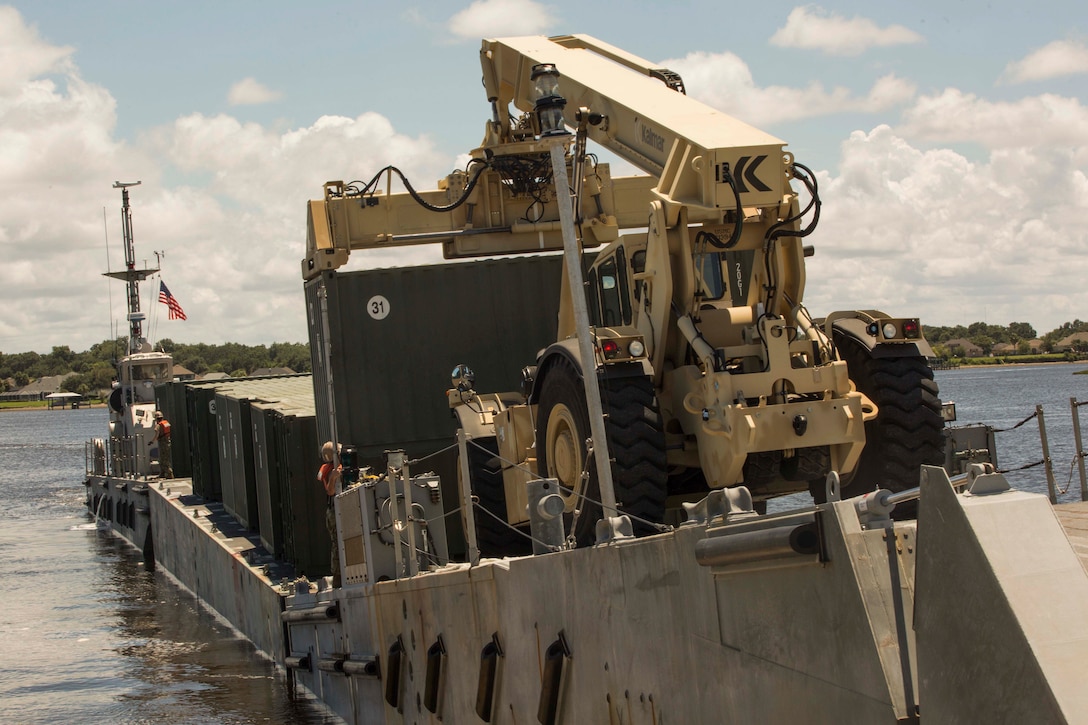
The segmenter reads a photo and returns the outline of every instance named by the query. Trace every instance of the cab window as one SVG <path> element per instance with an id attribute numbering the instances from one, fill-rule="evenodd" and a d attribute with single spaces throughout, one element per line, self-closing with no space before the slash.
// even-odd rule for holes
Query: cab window
<path id="1" fill-rule="evenodd" d="M 704 300 L 719 300 L 725 295 L 726 287 L 722 271 L 722 267 L 720 254 L 716 252 L 695 254 L 694 260 L 696 276 L 700 283 L 701 291 Z"/>
<path id="2" fill-rule="evenodd" d="M 622 308 L 616 258 L 612 257 L 598 266 L 599 291 L 601 315 L 601 324 L 605 326 L 613 326 L 621 324 L 623 319 Z"/>

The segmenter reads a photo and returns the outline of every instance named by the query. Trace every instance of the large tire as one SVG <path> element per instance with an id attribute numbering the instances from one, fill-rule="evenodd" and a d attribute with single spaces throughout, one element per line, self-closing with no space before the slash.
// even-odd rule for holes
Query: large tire
<path id="1" fill-rule="evenodd" d="M 497 442 L 494 437 L 472 438 L 467 445 L 471 489 L 486 512 L 477 510 L 475 516 L 477 542 L 481 555 L 487 557 L 520 556 L 531 553 L 531 544 L 529 540 L 506 524 L 507 513 L 502 471 Z M 458 477 L 461 477 L 461 466 L 458 460 Z"/>
<path id="2" fill-rule="evenodd" d="M 920 465 L 944 465 L 943 422 L 937 384 L 933 379 L 933 373 L 924 358 L 916 356 L 900 357 L 873 357 L 865 347 L 844 335 L 836 335 L 835 341 L 842 359 L 846 361 L 850 377 L 858 390 L 868 396 L 878 407 L 878 416 L 865 425 L 866 443 L 854 472 L 842 485 L 842 498 L 866 493 L 878 488 L 900 491 L 918 486 Z M 916 511 L 916 506 L 901 506 L 895 510 L 896 518 L 912 517 Z"/>
<path id="3" fill-rule="evenodd" d="M 664 520 L 667 479 L 664 435 L 651 381 L 642 376 L 600 380 L 615 493 L 620 513 L 631 515 L 635 535 L 655 533 L 654 525 Z M 599 482 L 594 461 L 588 461 L 589 482 L 583 487 L 581 472 L 588 467 L 585 441 L 591 436 L 583 381 L 572 363 L 563 358 L 546 376 L 540 398 L 537 431 L 537 450 L 539 470 L 548 477 L 558 478 L 562 486 L 575 492 L 568 498 L 568 511 L 576 507 L 581 509 L 573 533 L 579 546 L 594 544 L 596 523 L 602 516 Z M 565 517 L 569 532 L 572 516 L 568 513 Z"/>

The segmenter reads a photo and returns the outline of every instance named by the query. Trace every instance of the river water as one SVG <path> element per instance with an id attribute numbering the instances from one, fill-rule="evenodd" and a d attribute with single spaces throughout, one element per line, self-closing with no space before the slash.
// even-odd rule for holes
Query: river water
<path id="1" fill-rule="evenodd" d="M 954 425 L 985 423 L 999 430 L 1008 429 L 1032 415 L 1037 405 L 1042 405 L 1052 467 L 1058 490 L 1068 488 L 1067 493 L 1058 496 L 1058 503 L 1080 500 L 1079 472 L 1075 466 L 1076 451 L 1070 400 L 1088 401 L 1088 374 L 1078 375 L 1074 373 L 1088 369 L 1088 364 L 1057 364 L 1031 366 L 965 367 L 935 373 L 942 400 L 956 402 L 958 420 Z M 1006 476 L 1014 488 L 1046 494 L 1047 490 L 1046 468 L 1042 465 L 1021 469 L 1043 459 L 1038 420 L 1031 420 L 1017 428 L 996 434 L 999 467 L 1007 471 Z M 1080 410 L 1083 442 L 1088 446 L 1088 407 Z"/>
<path id="2" fill-rule="evenodd" d="M 315 704 L 291 699 L 283 675 L 248 643 L 210 613 L 160 571 L 146 572 L 141 555 L 107 533 L 98 531 L 84 510 L 84 440 L 105 435 L 108 417 L 106 409 L 0 411 L 0 591 L 0 723 L 192 723 L 196 724 L 329 723 L 337 721 Z"/>
<path id="3" fill-rule="evenodd" d="M 294 700 L 276 668 L 160 571 L 146 572 L 141 556 L 109 534 L 97 531 L 84 510 L 84 441 L 105 434 L 107 418 L 105 409 L 0 411 L 0 590 L 4 591 L 0 616 L 0 722 L 21 723 L 331 723 L 337 721 L 316 704 Z M 943 399 L 956 401 L 959 423 L 981 422 L 1007 429 L 1034 412 L 1036 403 L 1044 405 L 1054 470 L 1060 488 L 1072 483 L 1060 502 L 1079 500 L 1079 479 L 1069 464 L 1075 459 L 1069 398 L 1088 399 L 1088 375 L 1073 375 L 1087 365 L 1053 365 L 962 369 L 936 372 Z M 1042 459 L 1036 420 L 998 436 L 1000 466 L 1013 469 Z M 1008 473 L 1014 487 L 1045 493 L 1047 484 L 1043 466 Z"/>

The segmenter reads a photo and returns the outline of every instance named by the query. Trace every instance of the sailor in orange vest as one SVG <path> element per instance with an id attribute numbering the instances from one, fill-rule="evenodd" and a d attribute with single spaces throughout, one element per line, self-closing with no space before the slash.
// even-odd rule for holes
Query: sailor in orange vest
<path id="1" fill-rule="evenodd" d="M 160 478 L 173 478 L 171 455 L 171 425 L 160 410 L 156 410 L 153 415 L 154 419 L 154 436 L 148 444 L 150 446 L 158 442 L 160 470 Z"/>
<path id="2" fill-rule="evenodd" d="M 334 504 L 333 498 L 339 491 L 339 484 L 342 473 L 342 467 L 337 458 L 335 445 L 330 441 L 323 444 L 320 450 L 322 464 L 316 477 L 321 483 L 327 496 L 326 525 L 331 541 L 331 559 L 330 564 L 332 576 L 332 587 L 339 588 L 341 584 L 340 566 L 338 548 L 338 538 Z"/>

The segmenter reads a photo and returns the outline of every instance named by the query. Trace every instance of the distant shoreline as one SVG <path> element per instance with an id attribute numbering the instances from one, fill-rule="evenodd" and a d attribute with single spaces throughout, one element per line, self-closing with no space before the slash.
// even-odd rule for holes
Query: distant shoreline
<path id="1" fill-rule="evenodd" d="M 19 412 L 45 410 L 49 411 L 72 410 L 71 406 L 49 408 L 48 406 L 40 406 L 24 406 L 0 407 L 0 413 L 11 411 Z M 82 404 L 76 409 L 95 408 L 103 408 L 108 407 L 106 403 Z"/>
<path id="2" fill-rule="evenodd" d="M 1044 366 L 1065 365 L 1077 365 L 1088 366 L 1088 360 L 1053 360 L 1049 361 L 1023 362 L 1010 362 L 977 364 L 961 363 L 953 367 L 933 367 L 934 372 L 945 372 L 957 370 L 974 370 L 998 368 Z M 0 413 L 11 411 L 22 412 L 40 410 L 70 410 L 71 407 L 56 407 L 51 409 L 47 406 L 24 406 L 0 407 Z M 101 403 L 81 404 L 78 409 L 89 408 L 105 408 L 109 406 L 106 402 Z"/>
<path id="3" fill-rule="evenodd" d="M 1088 360 L 1059 360 L 1055 361 L 1047 361 L 1025 362 L 1022 363 L 1012 362 L 977 364 L 966 364 L 962 363 L 954 367 L 934 368 L 935 371 L 962 370 L 973 370 L 993 368 L 1023 367 L 1065 365 L 1088 365 Z"/>

